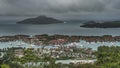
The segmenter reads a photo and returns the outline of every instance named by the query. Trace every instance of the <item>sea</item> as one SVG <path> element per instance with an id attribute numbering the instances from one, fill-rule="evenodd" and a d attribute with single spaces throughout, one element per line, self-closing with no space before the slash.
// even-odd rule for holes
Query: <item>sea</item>
<path id="1" fill-rule="evenodd" d="M 119 36 L 120 34 L 120 28 L 84 28 L 79 26 L 81 25 L 85 22 L 83 21 L 79 21 L 81 22 L 68 22 L 56 24 L 42 24 L 38 25 L 24 24 L 20 24 L 10 23 L 4 24 L 5 22 L 1 24 L 1 21 L 0 24 L 0 36 L 11 35 L 25 34 L 26 35 L 34 35 L 47 34 L 52 35 L 56 34 L 69 35 L 74 35 L 81 36 L 79 35 L 84 36 L 97 36 L 108 35 Z"/>
<path id="2" fill-rule="evenodd" d="M 22 34 L 23 35 L 32 35 L 30 36 L 36 35 L 47 34 L 52 35 L 57 34 L 66 35 L 70 35 L 85 36 L 100 36 L 105 35 L 120 36 L 120 28 L 85 28 L 79 26 L 82 25 L 84 23 L 86 22 L 84 21 L 76 21 L 78 22 L 72 21 L 65 21 L 65 23 L 53 24 L 42 24 L 38 25 L 24 24 L 16 24 L 16 22 L 24 19 L 25 18 L 17 17 L 0 17 L 0 36 L 18 35 Z M 95 49 L 93 50 L 96 50 L 98 46 L 103 45 L 108 45 L 112 46 L 113 44 L 119 46 L 120 42 L 114 42 L 112 43 L 108 42 L 104 42 L 104 44 L 98 43 L 94 43 L 94 42 L 91 44 L 86 43 L 88 42 L 82 43 L 84 42 L 80 42 L 80 44 L 85 46 L 85 44 L 87 48 L 88 47 Z M 9 42 L 7 43 L 0 43 L 0 48 L 4 48 L 9 47 L 16 45 L 16 42 Z"/>

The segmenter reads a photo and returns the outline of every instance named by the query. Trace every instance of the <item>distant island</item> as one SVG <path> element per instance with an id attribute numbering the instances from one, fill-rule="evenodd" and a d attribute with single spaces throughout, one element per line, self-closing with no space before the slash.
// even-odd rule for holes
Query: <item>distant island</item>
<path id="1" fill-rule="evenodd" d="M 17 22 L 17 24 L 51 24 L 60 23 L 64 23 L 64 22 L 50 17 L 44 16 L 38 16 L 40 17 L 26 19 L 22 21 Z"/>
<path id="2" fill-rule="evenodd" d="M 101 23 L 99 23 L 94 21 L 90 21 L 88 22 L 87 22 L 80 26 L 80 27 L 93 28 L 120 28 L 120 21 L 109 21 Z"/>

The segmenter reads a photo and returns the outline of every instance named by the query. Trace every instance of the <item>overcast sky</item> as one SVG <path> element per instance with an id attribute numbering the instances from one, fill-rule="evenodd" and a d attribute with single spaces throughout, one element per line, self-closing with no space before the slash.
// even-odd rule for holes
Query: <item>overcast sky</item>
<path id="1" fill-rule="evenodd" d="M 10 15 L 8 16 L 13 15 L 17 16 L 26 15 L 49 15 L 61 17 L 76 18 L 74 17 L 79 18 L 79 17 L 92 18 L 119 18 L 120 16 L 120 0 L 0 0 L 0 15 Z"/>

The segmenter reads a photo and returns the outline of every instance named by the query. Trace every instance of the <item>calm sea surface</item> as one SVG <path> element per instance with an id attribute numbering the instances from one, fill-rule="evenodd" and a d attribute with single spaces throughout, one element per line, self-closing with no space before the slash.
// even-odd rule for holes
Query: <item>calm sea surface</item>
<path id="1" fill-rule="evenodd" d="M 98 35 L 96 36 L 101 35 L 111 35 L 115 36 L 118 35 L 116 36 L 120 35 L 120 28 L 105 28 L 107 29 L 101 28 L 84 28 L 80 27 L 81 21 L 80 23 L 76 23 L 74 22 L 72 23 L 67 23 L 57 24 L 53 24 L 37 25 L 25 25 L 21 24 L 23 25 L 19 24 L 0 24 L 0 36 L 6 35 L 10 35 L 23 34 L 31 35 L 42 34 L 57 34 L 72 35 L 85 35 L 83 36 L 87 35 L 91 36 Z"/>
<path id="2" fill-rule="evenodd" d="M 29 18 L 33 18 L 29 16 L 28 17 L 26 16 L 0 16 L 0 36 L 6 35 L 10 35 L 23 34 L 31 35 L 42 34 L 57 34 L 72 35 L 89 35 L 89 36 L 93 35 L 91 36 L 96 35 L 114 35 L 112 36 L 120 35 L 120 28 L 108 28 L 106 29 L 102 28 L 104 29 L 98 28 L 84 28 L 80 27 L 81 23 L 83 23 L 86 21 L 80 21 L 74 22 L 76 21 L 70 21 L 66 23 L 58 24 L 53 24 L 37 25 L 25 25 L 15 24 L 16 22 Z M 32 16 L 35 17 L 37 16 Z"/>

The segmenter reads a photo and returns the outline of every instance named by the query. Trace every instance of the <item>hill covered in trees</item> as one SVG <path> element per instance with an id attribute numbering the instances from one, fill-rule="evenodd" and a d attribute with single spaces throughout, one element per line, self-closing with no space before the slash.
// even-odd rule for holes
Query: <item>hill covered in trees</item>
<path id="1" fill-rule="evenodd" d="M 99 68 L 120 68 L 120 47 L 118 46 L 110 46 L 112 47 L 106 46 L 100 46 L 100 48 L 99 46 L 96 54 L 97 60 L 96 65 L 99 66 L 101 67 Z"/>
<path id="2" fill-rule="evenodd" d="M 80 27 L 93 28 L 120 28 L 120 21 L 110 21 L 109 23 L 109 21 L 101 23 L 99 23 L 94 21 L 90 21 L 88 22 L 87 22 L 80 26 Z"/>
<path id="3" fill-rule="evenodd" d="M 44 16 L 38 16 L 40 17 L 26 19 L 22 21 L 17 22 L 17 24 L 51 24 L 60 23 L 64 23 L 64 22 L 50 17 Z"/>

